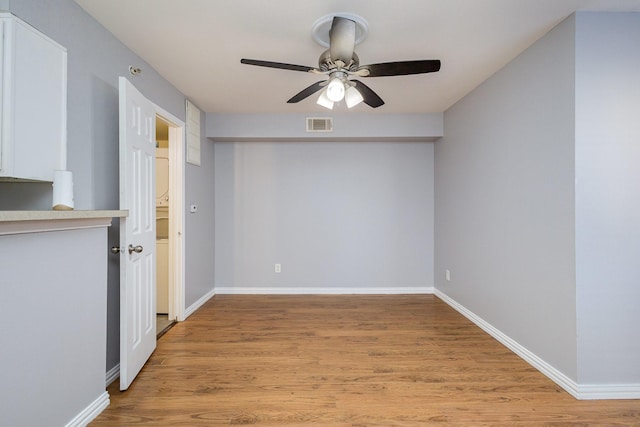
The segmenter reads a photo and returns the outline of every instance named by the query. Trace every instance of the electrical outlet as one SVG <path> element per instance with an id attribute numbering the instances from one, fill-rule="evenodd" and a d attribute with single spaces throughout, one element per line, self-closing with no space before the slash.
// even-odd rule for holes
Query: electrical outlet
<path id="1" fill-rule="evenodd" d="M 445 277 L 446 281 L 451 281 L 451 274 L 450 270 L 446 269 L 445 272 Z"/>
<path id="2" fill-rule="evenodd" d="M 275 273 L 281 273 L 281 264 L 277 263 L 276 263 L 274 267 Z"/>

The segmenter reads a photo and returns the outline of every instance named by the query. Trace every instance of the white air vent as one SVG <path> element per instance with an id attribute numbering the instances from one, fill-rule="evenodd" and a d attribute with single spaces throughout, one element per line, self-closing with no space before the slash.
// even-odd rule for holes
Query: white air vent
<path id="1" fill-rule="evenodd" d="M 306 122 L 306 128 L 307 132 L 333 132 L 333 119 L 326 117 L 307 117 Z"/>

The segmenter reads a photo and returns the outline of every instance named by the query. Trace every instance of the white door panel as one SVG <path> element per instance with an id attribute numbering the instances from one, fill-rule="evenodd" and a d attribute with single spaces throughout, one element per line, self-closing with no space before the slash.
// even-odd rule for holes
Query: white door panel
<path id="1" fill-rule="evenodd" d="M 130 214 L 121 222 L 120 237 L 121 252 L 120 257 L 120 301 L 121 305 L 120 328 L 120 389 L 126 391 L 156 347 L 155 296 L 156 269 L 155 248 L 155 106 L 150 102 L 124 77 L 120 77 L 119 83 L 120 131 L 120 209 L 128 210 Z"/>

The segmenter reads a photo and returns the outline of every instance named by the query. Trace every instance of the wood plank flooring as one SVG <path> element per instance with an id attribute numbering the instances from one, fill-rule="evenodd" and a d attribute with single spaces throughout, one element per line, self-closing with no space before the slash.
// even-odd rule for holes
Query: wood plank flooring
<path id="1" fill-rule="evenodd" d="M 184 322 L 177 324 L 159 340 L 157 349 L 130 389 L 121 393 L 116 382 L 109 387 L 111 405 L 90 425 L 95 426 L 117 426 L 314 425 L 333 427 L 458 425 L 466 426 L 640 426 L 640 400 L 600 401 L 578 401 L 436 297 L 432 295 L 341 296 L 216 296 Z"/>

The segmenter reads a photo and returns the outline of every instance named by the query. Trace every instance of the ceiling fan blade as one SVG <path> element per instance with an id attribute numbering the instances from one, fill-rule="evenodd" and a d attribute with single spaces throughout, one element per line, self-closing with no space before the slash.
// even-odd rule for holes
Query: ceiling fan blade
<path id="1" fill-rule="evenodd" d="M 245 64 L 266 67 L 273 68 L 290 70 L 307 72 L 316 68 L 314 67 L 305 66 L 299 65 L 291 64 L 276 62 L 259 60 L 249 59 L 242 58 L 240 63 Z"/>
<path id="2" fill-rule="evenodd" d="M 350 63 L 353 56 L 355 45 L 356 29 L 356 25 L 355 21 L 343 17 L 335 16 L 333 19 L 331 28 L 329 33 L 330 43 L 330 51 L 331 59 L 334 63 L 340 60 L 346 65 Z"/>
<path id="3" fill-rule="evenodd" d="M 296 103 L 306 98 L 320 90 L 326 85 L 326 81 L 324 80 L 313 84 L 308 87 L 304 89 L 286 102 L 290 103 Z"/>
<path id="4" fill-rule="evenodd" d="M 365 103 L 373 108 L 377 108 L 384 105 L 384 101 L 371 89 L 363 83 L 357 80 L 349 80 L 355 84 L 355 88 L 359 91 L 362 96 Z"/>
<path id="5" fill-rule="evenodd" d="M 374 77 L 389 76 L 406 75 L 426 73 L 436 72 L 440 70 L 441 65 L 440 60 L 416 60 L 414 61 L 402 61 L 383 63 L 365 65 L 358 68 L 358 70 L 367 69 L 370 73 L 365 77 Z"/>

